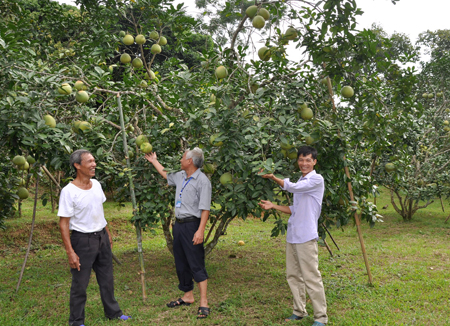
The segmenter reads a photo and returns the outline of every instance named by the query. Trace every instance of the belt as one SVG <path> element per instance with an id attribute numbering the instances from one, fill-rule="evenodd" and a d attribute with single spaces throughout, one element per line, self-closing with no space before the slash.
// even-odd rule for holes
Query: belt
<path id="1" fill-rule="evenodd" d="M 102 230 L 94 232 L 88 233 L 81 232 L 74 230 L 72 230 L 72 234 L 77 233 L 75 234 L 86 235 L 99 235 L 103 233 L 105 233 L 105 229 L 103 228 Z"/>
<path id="2" fill-rule="evenodd" d="M 182 223 L 186 223 L 190 222 L 199 221 L 200 219 L 196 217 L 188 217 L 184 218 L 180 218 L 182 219 L 176 218 L 176 222 L 182 224 Z"/>

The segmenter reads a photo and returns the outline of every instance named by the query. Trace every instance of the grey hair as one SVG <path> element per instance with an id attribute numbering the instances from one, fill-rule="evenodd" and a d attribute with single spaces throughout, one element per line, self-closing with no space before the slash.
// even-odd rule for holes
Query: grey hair
<path id="1" fill-rule="evenodd" d="M 86 154 L 90 154 L 92 155 L 90 151 L 82 149 L 80 149 L 73 152 L 70 157 L 70 166 L 72 166 L 75 170 L 76 172 L 76 169 L 74 165 L 76 163 L 81 165 L 82 157 L 82 156 Z"/>
<path id="2" fill-rule="evenodd" d="M 195 147 L 195 148 L 186 152 L 186 159 L 188 159 L 192 158 L 194 166 L 198 168 L 200 168 L 203 166 L 204 160 L 204 155 L 202 149 L 198 148 L 200 147 Z"/>

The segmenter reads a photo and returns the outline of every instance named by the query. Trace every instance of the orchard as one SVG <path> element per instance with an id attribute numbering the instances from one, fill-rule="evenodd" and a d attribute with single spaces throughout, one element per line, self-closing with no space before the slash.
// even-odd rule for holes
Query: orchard
<path id="1" fill-rule="evenodd" d="M 261 169 L 294 179 L 299 176 L 295 148 L 307 144 L 319 149 L 319 157 L 316 169 L 325 179 L 326 188 L 319 227 L 322 239 L 326 238 L 325 228 L 339 228 L 362 219 L 373 226 L 381 217 L 373 201 L 381 185 L 392 193 L 392 203 L 404 220 L 411 220 L 414 213 L 435 198 L 446 198 L 450 193 L 450 177 L 446 171 L 450 152 L 448 124 L 449 114 L 447 73 L 450 69 L 447 34 L 427 32 L 422 35 L 421 46 L 432 50 L 431 58 L 419 71 L 406 64 L 418 62 L 418 51 L 404 34 L 387 35 L 380 28 L 358 31 L 355 18 L 362 13 L 354 0 L 328 0 L 312 6 L 308 1 L 203 1 L 200 5 L 211 23 L 203 23 L 187 15 L 181 5 L 174 6 L 170 1 L 77 1 L 80 9 L 56 3 L 7 0 L 2 6 L 0 76 L 2 87 L 0 91 L 0 177 L 0 226 L 19 209 L 18 201 L 27 199 L 29 186 L 51 175 L 62 187 L 73 178 L 68 161 L 70 153 L 79 148 L 89 149 L 96 158 L 98 179 L 115 202 L 133 202 L 132 221 L 136 227 L 139 254 L 142 263 L 141 232 L 162 227 L 168 249 L 172 251 L 171 222 L 173 218 L 173 193 L 144 157 L 145 153 L 155 152 L 168 171 L 178 171 L 180 158 L 185 150 L 198 146 L 205 151 L 204 171 L 211 180 L 214 206 L 211 212 L 205 242 L 207 255 L 215 248 L 231 221 L 252 216 L 274 221 L 272 236 L 284 235 L 287 225 L 279 214 L 262 211 L 257 204 L 260 199 L 274 200 L 288 206 L 292 198 L 279 196 L 279 190 L 258 174 Z M 58 196 L 58 188 L 49 180 L 42 201 Z"/>

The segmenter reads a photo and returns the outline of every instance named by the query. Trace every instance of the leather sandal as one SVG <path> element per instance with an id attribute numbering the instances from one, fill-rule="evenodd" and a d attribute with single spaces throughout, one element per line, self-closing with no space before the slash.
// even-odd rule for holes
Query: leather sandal
<path id="1" fill-rule="evenodd" d="M 210 308 L 208 307 L 200 307 L 198 308 L 197 319 L 204 319 L 208 317 L 210 313 Z"/>
<path id="2" fill-rule="evenodd" d="M 183 298 L 180 298 L 175 301 L 172 301 L 166 304 L 168 308 L 173 308 L 185 305 L 186 306 L 190 306 L 191 304 L 192 303 L 188 303 L 183 300 L 181 299 Z"/>

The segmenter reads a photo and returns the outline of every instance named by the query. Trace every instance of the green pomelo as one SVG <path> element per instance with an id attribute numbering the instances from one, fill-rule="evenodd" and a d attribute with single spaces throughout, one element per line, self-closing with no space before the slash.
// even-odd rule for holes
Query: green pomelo
<path id="1" fill-rule="evenodd" d="M 83 132 L 87 131 L 91 129 L 91 124 L 86 121 L 81 121 L 78 126 L 79 130 L 83 131 Z"/>
<path id="2" fill-rule="evenodd" d="M 142 80 L 139 85 L 141 88 L 147 88 L 148 87 L 148 83 L 144 80 Z"/>
<path id="3" fill-rule="evenodd" d="M 15 156 L 12 161 L 15 165 L 19 165 L 17 166 L 23 165 L 27 162 L 24 156 L 23 156 L 17 155 L 19 156 Z"/>
<path id="4" fill-rule="evenodd" d="M 218 79 L 222 79 L 227 77 L 228 76 L 228 72 L 227 70 L 224 66 L 220 66 L 216 68 L 215 73 L 215 74 Z"/>
<path id="5" fill-rule="evenodd" d="M 251 18 L 252 18 L 257 14 L 258 8 L 257 6 L 253 5 L 251 6 L 249 6 L 246 10 L 246 15 Z"/>
<path id="6" fill-rule="evenodd" d="M 152 150 L 153 149 L 151 144 L 147 142 L 143 142 L 145 143 L 141 144 L 140 149 L 143 153 L 147 153 L 146 154 L 151 152 Z"/>
<path id="7" fill-rule="evenodd" d="M 44 118 L 45 124 L 51 128 L 55 128 L 56 126 L 56 122 L 54 118 L 50 115 L 46 115 L 42 118 Z"/>
<path id="8" fill-rule="evenodd" d="M 271 52 L 270 49 L 264 46 L 258 50 L 258 56 L 262 61 L 266 61 L 270 60 L 271 56 Z"/>
<path id="9" fill-rule="evenodd" d="M 298 33 L 296 29 L 292 27 L 291 27 L 287 29 L 284 35 L 284 38 L 288 40 L 294 40 L 298 35 Z"/>
<path id="10" fill-rule="evenodd" d="M 220 177 L 220 183 L 223 185 L 232 184 L 232 177 L 231 173 L 227 172 L 223 174 Z"/>
<path id="11" fill-rule="evenodd" d="M 123 38 L 123 36 L 124 38 L 126 34 L 125 31 L 120 31 L 119 33 L 119 37 Z"/>
<path id="12" fill-rule="evenodd" d="M 139 148 L 143 143 L 148 143 L 148 138 L 144 135 L 138 135 L 140 136 L 136 137 L 136 144 Z"/>
<path id="13" fill-rule="evenodd" d="M 131 56 L 127 53 L 123 53 L 120 57 L 120 62 L 124 64 L 130 63 L 131 61 Z"/>
<path id="14" fill-rule="evenodd" d="M 30 167 L 28 162 L 26 162 L 22 165 L 18 165 L 18 169 L 21 170 L 28 170 L 29 168 Z"/>
<path id="15" fill-rule="evenodd" d="M 134 42 L 134 38 L 133 36 L 128 34 L 128 35 L 125 36 L 122 40 L 122 42 L 126 45 L 132 45 Z"/>
<path id="16" fill-rule="evenodd" d="M 132 65 L 135 68 L 141 68 L 143 65 L 143 63 L 141 59 L 139 58 L 135 58 L 134 60 L 133 58 Z"/>
<path id="17" fill-rule="evenodd" d="M 151 48 L 151 52 L 154 54 L 158 54 L 161 53 L 162 50 L 160 45 L 158 44 L 153 44 Z"/>
<path id="18" fill-rule="evenodd" d="M 354 95 L 354 91 L 352 87 L 350 86 L 344 86 L 341 91 L 341 95 L 346 98 L 349 98 L 353 96 Z"/>
<path id="19" fill-rule="evenodd" d="M 19 197 L 19 198 L 23 200 L 28 198 L 29 197 L 29 193 L 27 189 L 23 187 L 19 187 L 16 193 Z"/>
<path id="20" fill-rule="evenodd" d="M 74 88 L 79 91 L 80 89 L 81 91 L 84 87 L 84 83 L 81 81 L 76 81 L 74 85 Z"/>
<path id="21" fill-rule="evenodd" d="M 264 8 L 260 8 L 258 12 L 258 15 L 262 16 L 265 20 L 265 21 L 269 20 L 270 16 L 270 14 L 268 10 Z"/>
<path id="22" fill-rule="evenodd" d="M 159 38 L 159 33 L 156 31 L 152 31 L 149 36 L 150 39 L 154 40 L 158 40 Z"/>
<path id="23" fill-rule="evenodd" d="M 314 143 L 314 138 L 310 136 L 306 136 L 308 137 L 305 137 L 305 143 L 308 145 L 310 145 Z"/>
<path id="24" fill-rule="evenodd" d="M 254 17 L 252 21 L 253 26 L 258 29 L 262 29 L 265 25 L 265 20 L 262 16 L 258 15 Z"/>
<path id="25" fill-rule="evenodd" d="M 305 120 L 309 120 L 313 118 L 313 112 L 310 108 L 306 107 L 307 108 L 302 109 L 300 114 L 301 118 Z"/>
<path id="26" fill-rule="evenodd" d="M 89 100 L 89 96 L 87 92 L 85 91 L 78 91 L 76 94 L 76 100 L 80 103 L 85 103 Z"/>
<path id="27" fill-rule="evenodd" d="M 26 161 L 27 159 L 27 162 L 31 165 L 35 163 L 36 162 L 35 158 L 30 155 L 28 155 Z"/>
<path id="28" fill-rule="evenodd" d="M 217 138 L 221 135 L 219 134 L 213 134 L 212 136 L 211 134 L 209 141 L 210 145 L 214 146 L 219 147 L 223 145 L 223 142 L 221 141 L 216 141 L 216 137 Z"/>
<path id="29" fill-rule="evenodd" d="M 68 95 L 72 93 L 72 88 L 68 83 L 64 83 L 59 87 L 58 88 L 58 93 L 64 95 Z"/>
<path id="30" fill-rule="evenodd" d="M 159 45 L 163 46 L 167 44 L 167 40 L 166 37 L 162 36 L 161 36 L 158 42 Z"/>
<path id="31" fill-rule="evenodd" d="M 385 167 L 385 171 L 388 172 L 393 172 L 396 168 L 394 164 L 392 163 L 386 163 Z"/>
<path id="32" fill-rule="evenodd" d="M 215 168 L 213 164 L 209 163 L 206 163 L 203 168 L 205 173 L 212 174 L 215 172 Z"/>
<path id="33" fill-rule="evenodd" d="M 145 43 L 146 41 L 145 36 L 141 34 L 140 34 L 136 36 L 135 41 L 136 43 L 141 45 Z"/>

